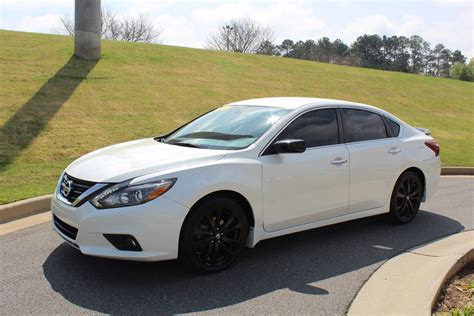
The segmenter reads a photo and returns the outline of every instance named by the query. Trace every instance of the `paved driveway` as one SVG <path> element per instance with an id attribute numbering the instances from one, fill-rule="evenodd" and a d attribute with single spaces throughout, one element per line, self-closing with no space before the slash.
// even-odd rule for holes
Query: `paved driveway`
<path id="1" fill-rule="evenodd" d="M 383 217 L 379 216 L 286 236 L 262 242 L 253 249 L 245 251 L 238 262 L 228 270 L 215 275 L 197 275 L 184 271 L 175 261 L 152 263 L 125 262 L 83 256 L 65 243 L 45 224 L 0 237 L 0 306 L 2 314 L 49 313 L 75 314 L 96 312 L 117 314 L 142 313 L 168 314 L 196 312 L 254 314 L 267 313 L 290 314 L 301 313 L 324 314 L 344 314 L 350 303 L 366 279 L 386 260 L 404 250 L 446 235 L 473 228 L 473 206 L 474 178 L 460 177 L 444 177 L 435 198 L 422 206 L 423 210 L 411 224 L 403 226 L 393 225 Z"/>

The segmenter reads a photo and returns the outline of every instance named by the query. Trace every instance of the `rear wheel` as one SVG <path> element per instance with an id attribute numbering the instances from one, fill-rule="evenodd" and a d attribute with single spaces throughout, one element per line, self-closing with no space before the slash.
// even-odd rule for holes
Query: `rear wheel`
<path id="1" fill-rule="evenodd" d="M 390 211 L 391 217 L 397 222 L 403 224 L 407 223 L 413 220 L 417 214 L 421 203 L 423 190 L 422 181 L 417 173 L 409 171 L 402 174 L 395 185 L 391 198 Z"/>
<path id="2" fill-rule="evenodd" d="M 233 263 L 243 248 L 248 234 L 248 224 L 244 211 L 240 205 L 232 199 L 225 197 L 215 197 L 201 202 L 194 207 L 183 225 L 180 243 L 180 259 L 195 269 L 205 272 L 215 272 L 223 270 Z"/>

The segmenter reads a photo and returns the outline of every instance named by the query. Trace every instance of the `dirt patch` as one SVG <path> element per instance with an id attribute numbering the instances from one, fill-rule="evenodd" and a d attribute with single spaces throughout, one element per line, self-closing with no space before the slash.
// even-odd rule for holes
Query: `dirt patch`
<path id="1" fill-rule="evenodd" d="M 444 285 L 433 311 L 433 314 L 437 315 L 441 315 L 446 313 L 457 314 L 459 310 L 464 311 L 472 315 L 474 308 L 474 299 L 473 295 L 474 291 L 474 263 L 471 263 L 461 270 Z"/>

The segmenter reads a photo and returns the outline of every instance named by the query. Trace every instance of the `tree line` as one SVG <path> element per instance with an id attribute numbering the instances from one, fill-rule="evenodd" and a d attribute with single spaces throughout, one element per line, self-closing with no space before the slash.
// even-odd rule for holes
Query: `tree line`
<path id="1" fill-rule="evenodd" d="M 430 44 L 420 36 L 414 35 L 409 37 L 401 36 L 381 36 L 376 34 L 359 36 L 352 44 L 348 45 L 339 39 L 333 41 L 326 37 L 315 40 L 311 39 L 294 41 L 290 39 L 285 39 L 279 44 L 275 44 L 275 36 L 273 30 L 248 18 L 232 20 L 208 36 L 206 48 L 225 51 L 270 55 L 344 65 L 403 72 L 468 81 L 474 81 L 474 59 L 466 65 L 466 58 L 460 50 L 450 50 L 442 44 L 437 44 L 432 48 Z M 156 28 L 152 19 L 145 14 L 140 14 L 135 17 L 119 17 L 107 7 L 103 7 L 101 11 L 102 29 L 102 37 L 106 39 L 123 41 L 155 43 L 159 42 L 161 31 Z M 54 32 L 74 36 L 74 20 L 68 16 L 62 16 Z"/>
<path id="2" fill-rule="evenodd" d="M 431 44 L 418 35 L 408 37 L 402 36 L 381 36 L 376 34 L 359 36 L 352 44 L 348 45 L 339 39 L 332 41 L 326 36 L 316 40 L 311 39 L 294 41 L 290 39 L 285 39 L 279 44 L 274 43 L 275 36 L 271 29 L 249 19 L 230 20 L 225 26 L 210 35 L 207 44 L 207 48 L 237 52 L 261 54 L 316 61 L 321 62 L 385 70 L 395 71 L 470 81 L 474 81 L 474 60 L 466 65 L 466 58 L 460 50 L 450 50 L 442 44 L 436 44 L 432 49 Z"/>

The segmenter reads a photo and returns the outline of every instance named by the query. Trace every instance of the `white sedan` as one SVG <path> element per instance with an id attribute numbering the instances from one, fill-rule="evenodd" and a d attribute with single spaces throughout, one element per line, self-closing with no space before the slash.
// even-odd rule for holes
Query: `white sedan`
<path id="1" fill-rule="evenodd" d="M 252 247 L 264 239 L 387 212 L 398 223 L 409 223 L 417 215 L 420 205 L 435 192 L 438 185 L 440 170 L 439 146 L 427 130 L 414 128 L 389 113 L 372 106 L 337 100 L 309 98 L 262 98 L 231 103 L 207 113 L 166 135 L 109 146 L 81 157 L 68 166 L 61 176 L 52 201 L 53 227 L 61 237 L 84 254 L 119 259 L 154 261 L 178 258 L 198 270 L 209 272 L 223 270 L 234 261 L 245 246 Z"/>

